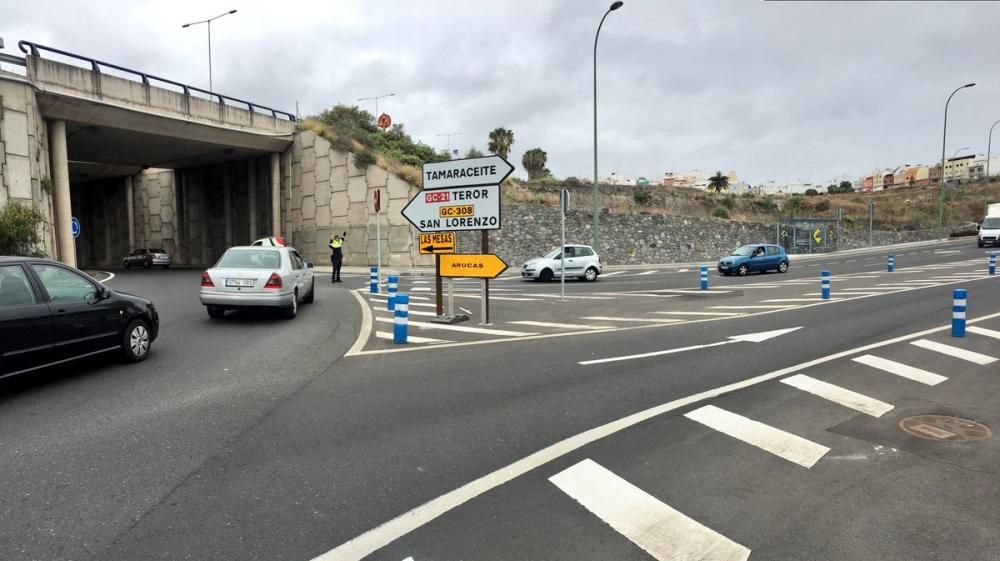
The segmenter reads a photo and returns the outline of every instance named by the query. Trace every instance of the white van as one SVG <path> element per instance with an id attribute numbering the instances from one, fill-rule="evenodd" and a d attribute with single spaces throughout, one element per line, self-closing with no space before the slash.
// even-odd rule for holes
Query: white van
<path id="1" fill-rule="evenodd" d="M 1000 245 L 1000 212 L 991 212 L 991 214 L 984 218 L 979 230 L 977 244 L 980 249 L 987 245 L 993 246 Z"/>

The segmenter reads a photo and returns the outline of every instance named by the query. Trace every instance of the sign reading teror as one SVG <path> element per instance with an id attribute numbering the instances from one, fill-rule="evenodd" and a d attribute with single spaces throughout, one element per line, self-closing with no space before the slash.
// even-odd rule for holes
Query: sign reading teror
<path id="1" fill-rule="evenodd" d="M 408 220 L 421 232 L 487 230 L 492 230 L 501 228 L 500 205 L 500 189 L 498 185 L 486 185 L 475 187 L 464 187 L 422 191 L 415 196 L 402 211 L 403 216 Z"/>

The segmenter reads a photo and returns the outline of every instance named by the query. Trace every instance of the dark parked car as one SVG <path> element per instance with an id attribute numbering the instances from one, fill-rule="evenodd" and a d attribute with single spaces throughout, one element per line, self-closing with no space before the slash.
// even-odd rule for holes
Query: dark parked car
<path id="1" fill-rule="evenodd" d="M 783 247 L 772 244 L 755 244 L 742 246 L 733 251 L 730 255 L 721 259 L 718 264 L 718 271 L 724 275 L 735 274 L 742 276 L 755 271 L 764 272 L 770 270 L 774 270 L 780 273 L 785 273 L 789 266 L 789 259 Z"/>
<path id="2" fill-rule="evenodd" d="M 0 378 L 111 351 L 119 351 L 129 363 L 145 360 L 158 332 L 158 313 L 149 300 L 109 289 L 80 271 L 61 263 L 45 259 L 0 256 Z"/>
<path id="3" fill-rule="evenodd" d="M 123 259 L 123 265 L 126 269 L 132 266 L 140 266 L 148 269 L 154 266 L 169 268 L 172 263 L 171 257 L 165 250 L 157 248 L 139 248 L 134 251 Z"/>

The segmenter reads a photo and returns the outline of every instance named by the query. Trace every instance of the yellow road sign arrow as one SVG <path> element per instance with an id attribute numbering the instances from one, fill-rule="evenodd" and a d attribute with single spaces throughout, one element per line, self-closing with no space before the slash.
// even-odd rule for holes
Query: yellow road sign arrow
<path id="1" fill-rule="evenodd" d="M 441 277 L 462 278 L 484 278 L 488 279 L 495 278 L 504 272 L 507 268 L 507 264 L 494 254 L 444 254 L 440 256 L 441 264 Z"/>
<path id="2" fill-rule="evenodd" d="M 813 238 L 816 243 L 822 243 L 823 240 L 822 235 L 822 231 L 819 227 L 814 231 L 813 236 Z"/>

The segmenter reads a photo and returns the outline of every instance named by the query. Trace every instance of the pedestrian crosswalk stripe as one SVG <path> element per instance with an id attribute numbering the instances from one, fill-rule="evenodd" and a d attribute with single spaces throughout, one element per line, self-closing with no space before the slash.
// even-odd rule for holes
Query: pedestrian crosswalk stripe
<path id="1" fill-rule="evenodd" d="M 799 302 L 797 303 L 806 302 L 815 302 L 819 301 L 819 295 L 816 295 L 812 298 L 794 298 L 772 299 L 768 299 L 760 301 L 766 303 L 780 303 Z M 840 298 L 830 298 L 825 301 L 833 301 L 840 300 Z"/>
<path id="2" fill-rule="evenodd" d="M 434 304 L 423 302 L 409 302 L 409 307 L 436 307 L 436 304 Z M 371 302 L 379 304 L 383 309 L 387 304 L 387 300 L 378 298 L 370 298 Z"/>
<path id="3" fill-rule="evenodd" d="M 408 335 L 407 341 L 411 343 L 426 344 L 451 343 L 452 341 Z M 389 332 L 377 331 L 375 336 L 380 339 L 393 340 L 393 334 Z"/>
<path id="4" fill-rule="evenodd" d="M 747 561 L 752 551 L 678 511 L 590 459 L 586 459 L 549 478 L 550 482 L 604 522 L 659 561 Z"/>
<path id="5" fill-rule="evenodd" d="M 518 297 L 496 296 L 491 295 L 489 298 L 491 300 L 506 301 L 515 301 L 522 302 L 537 301 L 537 298 L 522 298 Z M 454 294 L 454 297 L 459 298 L 464 298 L 481 299 L 481 295 L 477 294 Z"/>
<path id="6" fill-rule="evenodd" d="M 1000 339 L 1000 331 L 997 331 L 979 327 L 975 326 L 969 326 L 965 329 L 969 332 L 989 337 L 996 339 Z"/>
<path id="7" fill-rule="evenodd" d="M 684 320 L 665 318 L 631 318 L 617 317 L 595 316 L 591 316 L 589 317 L 584 317 L 581 319 L 600 321 L 629 322 L 663 323 L 672 323 Z"/>
<path id="8" fill-rule="evenodd" d="M 730 309 L 734 310 L 745 309 L 782 309 L 791 307 L 795 306 L 785 305 L 733 305 L 729 306 L 711 306 L 710 309 Z"/>
<path id="9" fill-rule="evenodd" d="M 600 300 L 613 300 L 614 298 L 610 296 L 572 296 L 568 295 L 564 298 L 571 299 L 577 299 Z M 561 295 L 551 294 L 532 294 L 533 297 L 552 298 L 561 298 Z"/>
<path id="10" fill-rule="evenodd" d="M 987 355 L 967 350 L 957 347 L 925 339 L 921 339 L 916 341 L 912 341 L 911 344 L 919 347 L 971 362 L 981 365 L 986 365 L 997 361 L 999 359 Z"/>
<path id="11" fill-rule="evenodd" d="M 853 358 L 853 361 L 918 382 L 928 385 L 936 385 L 948 379 L 947 377 L 901 363 L 869 354 Z"/>
<path id="12" fill-rule="evenodd" d="M 894 408 L 892 405 L 850 390 L 802 374 L 798 374 L 781 380 L 780 382 L 857 411 L 878 418 Z"/>
<path id="13" fill-rule="evenodd" d="M 651 313 L 659 314 L 676 315 L 699 316 L 739 316 L 744 314 L 737 312 L 694 312 L 672 311 L 655 311 Z"/>
<path id="14" fill-rule="evenodd" d="M 521 337 L 536 335 L 538 333 L 510 331 L 495 329 L 433 323 L 418 321 L 408 321 L 409 327 L 418 327 L 428 329 L 437 329 L 469 333 L 492 335 L 500 336 Z M 394 323 L 394 318 L 377 317 L 376 321 L 387 323 Z"/>
<path id="15" fill-rule="evenodd" d="M 573 324 L 569 324 L 525 320 L 521 321 L 512 321 L 507 323 L 513 324 L 540 327 L 548 327 L 564 329 L 572 329 L 576 330 L 583 329 L 591 330 L 608 329 L 613 329 L 614 326 L 589 325 Z"/>
<path id="16" fill-rule="evenodd" d="M 707 405 L 685 414 L 686 417 L 725 434 L 776 455 L 806 468 L 810 468 L 829 451 L 828 447 L 819 444 L 787 432 L 722 409 L 713 405 Z"/>

